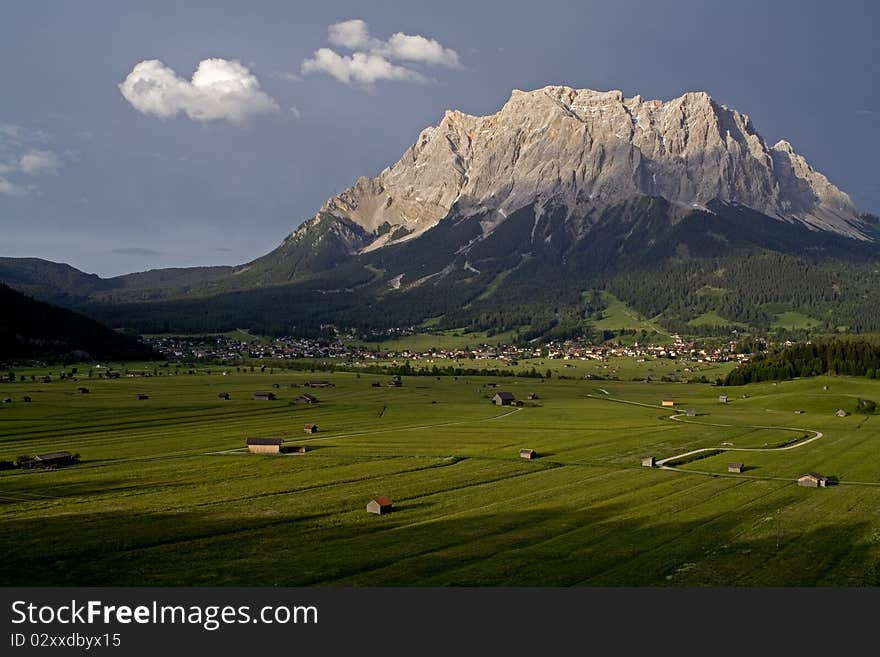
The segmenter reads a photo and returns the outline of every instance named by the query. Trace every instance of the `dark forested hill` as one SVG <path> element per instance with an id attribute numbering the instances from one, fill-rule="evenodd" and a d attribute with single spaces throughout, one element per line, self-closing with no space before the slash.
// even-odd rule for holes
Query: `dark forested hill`
<path id="1" fill-rule="evenodd" d="M 37 301 L 0 283 L 0 361 L 9 361 L 21 359 L 61 360 L 84 359 L 151 359 L 157 357 L 153 350 L 132 337 L 123 335 L 73 311 Z"/>

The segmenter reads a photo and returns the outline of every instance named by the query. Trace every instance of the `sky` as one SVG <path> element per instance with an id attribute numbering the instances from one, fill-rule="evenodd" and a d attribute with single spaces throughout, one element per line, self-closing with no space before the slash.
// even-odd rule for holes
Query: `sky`
<path id="1" fill-rule="evenodd" d="M 880 152 L 880 44 L 876 35 L 880 2 L 676 1 L 600 2 L 445 0 L 441 2 L 338 1 L 168 2 L 27 0 L 0 4 L 0 256 L 46 258 L 106 277 L 156 268 L 244 263 L 273 249 L 331 196 L 394 163 L 425 127 L 439 122 L 447 108 L 480 115 L 497 112 L 515 90 L 558 84 L 668 100 L 688 91 L 705 90 L 718 102 L 746 113 L 770 145 L 783 137 L 865 211 L 880 213 L 880 180 L 874 154 Z"/>

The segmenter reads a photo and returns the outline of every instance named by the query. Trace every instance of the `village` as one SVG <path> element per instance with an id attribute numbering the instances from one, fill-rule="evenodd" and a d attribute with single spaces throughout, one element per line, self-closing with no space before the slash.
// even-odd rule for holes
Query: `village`
<path id="1" fill-rule="evenodd" d="M 431 362 L 438 360 L 483 360 L 504 361 L 514 364 L 521 360 L 535 359 L 588 360 L 602 361 L 614 357 L 623 357 L 641 359 L 671 359 L 698 363 L 747 362 L 752 354 L 737 350 L 738 345 L 736 341 L 710 347 L 672 335 L 672 342 L 628 345 L 609 343 L 596 344 L 579 340 L 553 341 L 542 344 L 515 345 L 502 343 L 494 344 L 484 343 L 461 348 L 391 349 L 374 348 L 342 339 L 331 341 L 289 337 L 282 337 L 266 341 L 246 341 L 226 336 L 147 337 L 143 339 L 168 361 L 207 362 L 234 364 L 250 360 L 331 359 L 342 362 L 367 361 L 384 361 L 398 359 Z"/>

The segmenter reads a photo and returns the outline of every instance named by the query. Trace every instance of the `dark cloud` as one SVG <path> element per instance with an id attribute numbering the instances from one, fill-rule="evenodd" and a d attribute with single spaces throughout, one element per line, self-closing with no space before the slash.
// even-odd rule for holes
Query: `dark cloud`
<path id="1" fill-rule="evenodd" d="M 147 256 L 159 256 L 163 253 L 152 249 L 139 247 L 126 247 L 122 248 L 117 248 L 112 250 L 112 253 L 120 255 Z"/>

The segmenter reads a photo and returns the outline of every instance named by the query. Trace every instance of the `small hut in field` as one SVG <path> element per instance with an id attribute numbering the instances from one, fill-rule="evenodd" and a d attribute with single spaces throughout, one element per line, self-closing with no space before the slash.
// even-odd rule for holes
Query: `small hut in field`
<path id="1" fill-rule="evenodd" d="M 740 462 L 732 462 L 727 464 L 727 469 L 728 473 L 742 473 L 744 469 L 744 464 Z"/>
<path id="2" fill-rule="evenodd" d="M 641 462 L 642 466 L 647 467 L 654 467 L 656 463 L 654 456 L 650 456 L 646 457 L 642 457 Z"/>
<path id="3" fill-rule="evenodd" d="M 283 438 L 275 437 L 267 438 L 246 438 L 246 444 L 250 453 L 265 454 L 280 454 L 283 442 Z"/>
<path id="4" fill-rule="evenodd" d="M 385 496 L 381 496 L 376 498 L 371 499 L 366 506 L 366 510 L 370 513 L 380 515 L 390 513 L 393 508 L 393 503 L 390 497 Z"/>
<path id="5" fill-rule="evenodd" d="M 308 434 L 313 434 L 318 432 L 318 425 L 311 423 L 305 423 L 304 426 L 304 432 Z"/>
<path id="6" fill-rule="evenodd" d="M 521 458 L 529 460 L 537 458 L 537 454 L 535 450 L 527 448 L 522 448 L 519 452 L 520 459 Z"/>
<path id="7" fill-rule="evenodd" d="M 828 482 L 828 478 L 816 472 L 811 472 L 805 474 L 798 478 L 798 485 L 805 487 L 826 487 Z"/>

